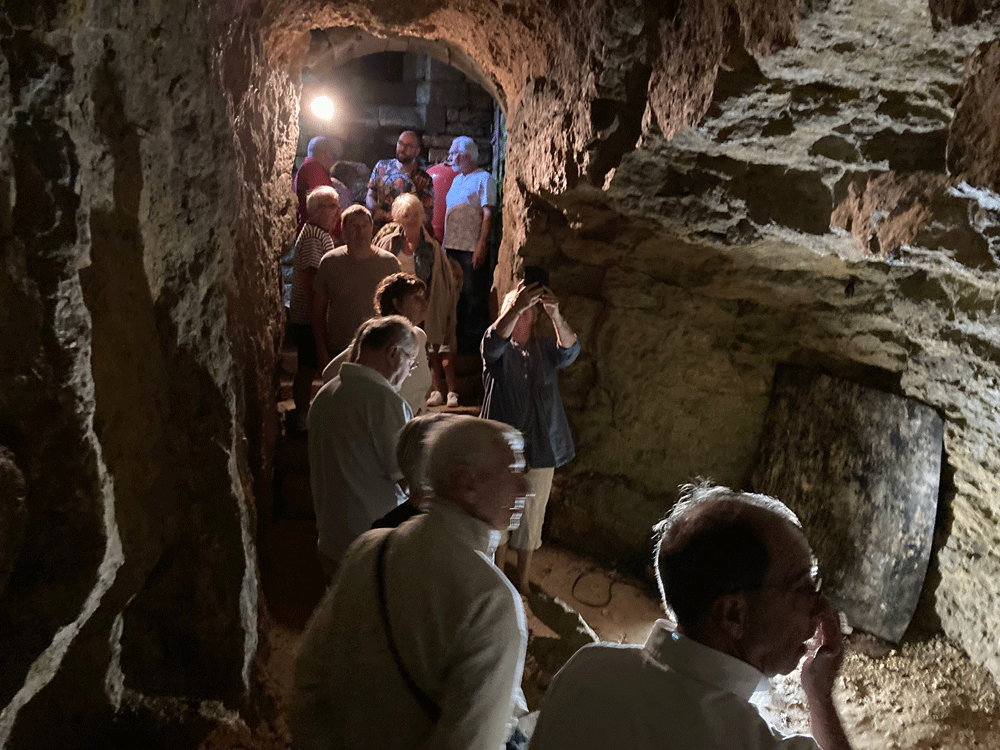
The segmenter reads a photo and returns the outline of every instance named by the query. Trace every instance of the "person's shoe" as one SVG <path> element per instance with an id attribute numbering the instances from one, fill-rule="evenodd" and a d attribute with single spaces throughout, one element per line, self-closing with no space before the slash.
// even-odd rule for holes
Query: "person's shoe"
<path id="1" fill-rule="evenodd" d="M 427 399 L 427 406 L 431 407 L 440 406 L 444 403 L 444 397 L 441 392 L 436 390 L 431 392 Z"/>
<path id="2" fill-rule="evenodd" d="M 452 408 L 459 406 L 459 398 L 457 392 L 449 392 L 447 395 L 447 399 L 446 406 Z"/>

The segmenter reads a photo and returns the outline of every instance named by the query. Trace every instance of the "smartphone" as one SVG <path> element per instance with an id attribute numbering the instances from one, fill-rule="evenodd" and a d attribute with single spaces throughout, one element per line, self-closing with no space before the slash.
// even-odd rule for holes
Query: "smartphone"
<path id="1" fill-rule="evenodd" d="M 524 266 L 524 282 L 527 287 L 535 283 L 539 283 L 544 287 L 549 286 L 549 273 L 547 269 L 536 266 Z"/>

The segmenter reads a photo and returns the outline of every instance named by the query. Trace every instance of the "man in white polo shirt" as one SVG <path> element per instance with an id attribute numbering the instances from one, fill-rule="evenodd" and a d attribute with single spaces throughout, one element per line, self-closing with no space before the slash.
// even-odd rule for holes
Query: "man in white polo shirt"
<path id="1" fill-rule="evenodd" d="M 327 577 L 331 577 L 348 545 L 380 518 L 407 499 L 398 483 L 402 476 L 396 460 L 396 443 L 399 432 L 412 415 L 409 407 L 399 393 L 399 387 L 410 371 L 418 354 L 416 329 L 402 315 L 369 319 L 359 328 L 351 347 L 353 361 L 343 364 L 339 375 L 321 388 L 312 402 L 308 416 L 310 479 L 317 525 L 320 560 Z"/>
<path id="2" fill-rule="evenodd" d="M 465 354 L 478 352 L 481 339 L 488 323 L 488 298 L 491 281 L 491 271 L 487 246 L 492 217 L 497 201 L 496 183 L 490 174 L 478 167 L 478 149 L 473 139 L 462 136 L 453 140 L 448 159 L 456 172 L 447 195 L 443 246 L 449 258 L 461 263 L 464 276 L 463 285 L 457 306 L 457 344 L 459 352 Z"/>

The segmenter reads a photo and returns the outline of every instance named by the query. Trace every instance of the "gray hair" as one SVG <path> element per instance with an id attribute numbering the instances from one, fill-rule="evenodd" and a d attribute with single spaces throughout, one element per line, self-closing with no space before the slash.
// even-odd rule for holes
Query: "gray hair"
<path id="1" fill-rule="evenodd" d="M 307 155 L 315 158 L 317 153 L 326 153 L 333 157 L 334 150 L 332 141 L 327 136 L 318 136 L 310 139 L 307 149 Z"/>
<path id="2" fill-rule="evenodd" d="M 339 196 L 334 188 L 327 186 L 319 186 L 310 191 L 307 195 L 306 200 L 306 206 L 307 214 L 311 219 L 315 213 L 321 200 L 333 198 L 339 207 L 340 204 Z"/>
<path id="3" fill-rule="evenodd" d="M 504 423 L 465 415 L 454 415 L 454 418 L 432 426 L 424 439 L 425 455 L 425 478 L 435 496 L 450 497 L 457 471 L 463 468 L 470 468 L 476 471 L 489 470 L 496 465 L 498 449 L 505 445 L 517 454 L 523 452 L 524 439 L 518 430 Z"/>
<path id="4" fill-rule="evenodd" d="M 446 412 L 429 412 L 413 418 L 400 431 L 397 444 L 397 463 L 410 489 L 411 495 L 415 490 L 422 495 L 428 494 L 429 490 L 424 472 L 427 452 L 426 447 L 426 436 L 433 427 L 440 423 L 458 417 Z"/>
<path id="5" fill-rule="evenodd" d="M 392 202 L 391 211 L 392 220 L 399 223 L 402 215 L 407 209 L 411 207 L 417 210 L 419 217 L 419 223 L 422 225 L 426 217 L 426 213 L 423 205 L 419 198 L 412 193 L 402 193 Z"/>
<path id="6" fill-rule="evenodd" d="M 380 317 L 373 317 L 362 323 L 357 330 L 350 346 L 351 353 L 350 357 L 352 362 L 356 362 L 362 350 L 370 350 L 375 351 L 387 349 L 393 346 L 408 348 L 416 348 L 417 340 L 416 328 L 404 317 L 397 315 Z"/>
<path id="7" fill-rule="evenodd" d="M 474 163 L 478 164 L 479 154 L 478 146 L 472 138 L 465 136 L 459 136 L 452 140 L 452 148 L 457 147 L 460 151 L 469 155 Z"/>
<path id="8" fill-rule="evenodd" d="M 765 495 L 742 492 L 702 481 L 697 484 L 688 484 L 680 486 L 680 498 L 667 517 L 654 527 L 655 548 L 654 565 L 658 585 L 665 605 L 672 609 L 679 624 L 691 628 L 719 596 L 739 590 L 759 588 L 763 583 L 772 561 L 764 537 L 764 526 L 769 515 L 802 529 L 798 517 L 781 502 Z"/>

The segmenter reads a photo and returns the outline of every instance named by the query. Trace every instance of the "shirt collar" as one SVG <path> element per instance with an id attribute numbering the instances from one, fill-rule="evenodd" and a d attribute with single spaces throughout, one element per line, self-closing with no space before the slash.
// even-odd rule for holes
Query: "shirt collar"
<path id="1" fill-rule="evenodd" d="M 759 670 L 740 660 L 697 642 L 670 629 L 666 620 L 657 620 L 643 650 L 644 656 L 655 663 L 694 679 L 733 694 L 746 701 L 756 692 L 767 687 L 769 681 Z"/>
<path id="2" fill-rule="evenodd" d="M 427 506 L 428 514 L 442 523 L 462 542 L 491 558 L 499 545 L 501 533 L 493 528 L 483 521 L 470 515 L 452 502 L 442 498 L 432 498 Z"/>
<path id="3" fill-rule="evenodd" d="M 367 366 L 356 363 L 345 362 L 342 366 L 340 372 L 340 376 L 343 381 L 346 374 L 347 379 L 357 378 L 360 379 L 366 379 L 389 388 L 395 392 L 396 390 L 387 379 L 374 369 Z"/>

